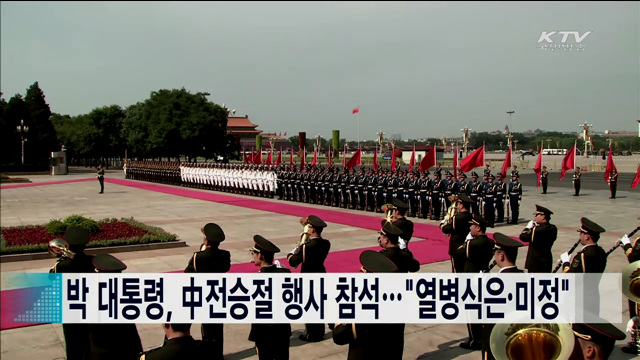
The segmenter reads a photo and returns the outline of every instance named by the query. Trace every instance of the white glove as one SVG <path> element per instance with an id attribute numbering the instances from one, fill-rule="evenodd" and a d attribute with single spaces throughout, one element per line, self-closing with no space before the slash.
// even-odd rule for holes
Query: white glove
<path id="1" fill-rule="evenodd" d="M 297 250 L 297 245 L 290 253 L 289 251 L 289 255 L 294 255 L 296 250 Z"/>
<path id="2" fill-rule="evenodd" d="M 474 239 L 474 238 L 471 234 L 470 232 L 467 236 L 466 235 L 465 241 L 469 241 Z"/>
<path id="3" fill-rule="evenodd" d="M 283 268 L 283 267 L 279 261 L 278 260 L 274 260 L 273 262 L 274 266 L 275 264 L 277 268 Z"/>
<path id="4" fill-rule="evenodd" d="M 632 333 L 635 327 L 638 327 L 640 323 L 640 318 L 637 316 L 632 318 L 628 321 L 626 331 L 630 333 Z"/>
<path id="5" fill-rule="evenodd" d="M 518 205 L 522 204 L 521 203 L 521 200 L 518 200 Z"/>
<path id="6" fill-rule="evenodd" d="M 536 225 L 535 224 L 534 220 L 533 220 L 529 221 L 529 222 L 526 227 L 528 229 L 534 229 L 532 228 Z"/>
<path id="7" fill-rule="evenodd" d="M 561 259 L 562 263 L 565 263 L 570 262 L 570 257 L 568 253 L 566 252 L 561 255 Z"/>
<path id="8" fill-rule="evenodd" d="M 441 224 L 445 224 L 446 220 L 443 220 L 439 223 Z"/>
<path id="9" fill-rule="evenodd" d="M 405 250 L 403 249 L 407 249 L 407 244 L 405 240 L 400 238 L 399 241 L 399 245 L 400 249 Z"/>
<path id="10" fill-rule="evenodd" d="M 621 242 L 623 246 L 626 245 L 630 244 L 630 240 L 626 234 L 620 239 L 620 243 Z"/>

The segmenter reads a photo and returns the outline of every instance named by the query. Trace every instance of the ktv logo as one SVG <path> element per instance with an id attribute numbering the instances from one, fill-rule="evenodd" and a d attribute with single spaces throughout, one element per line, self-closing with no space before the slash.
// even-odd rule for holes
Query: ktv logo
<path id="1" fill-rule="evenodd" d="M 584 51 L 585 47 L 583 42 L 593 31 L 587 31 L 581 34 L 579 31 L 542 31 L 538 40 L 538 48 L 542 50 L 557 51 Z"/>

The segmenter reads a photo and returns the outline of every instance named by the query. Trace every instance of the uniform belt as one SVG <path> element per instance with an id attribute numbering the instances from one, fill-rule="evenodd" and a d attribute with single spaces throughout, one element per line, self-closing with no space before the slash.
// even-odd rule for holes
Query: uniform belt
<path id="1" fill-rule="evenodd" d="M 439 191 L 432 191 L 432 193 L 437 194 L 439 194 Z"/>
<path id="2" fill-rule="evenodd" d="M 503 192 L 497 192 L 496 195 L 503 195 Z"/>
<path id="3" fill-rule="evenodd" d="M 373 188 L 373 186 L 367 186 L 367 188 Z"/>
<path id="4" fill-rule="evenodd" d="M 387 187 L 387 189 L 393 189 L 395 187 L 390 186 L 392 187 Z"/>
<path id="5" fill-rule="evenodd" d="M 519 195 L 519 193 L 517 192 L 513 193 L 510 193 L 510 195 Z"/>
<path id="6" fill-rule="evenodd" d="M 378 186 L 376 187 L 382 189 L 384 187 L 382 186 Z"/>
<path id="7" fill-rule="evenodd" d="M 404 188 L 403 187 L 399 187 L 398 190 L 404 190 Z"/>
<path id="8" fill-rule="evenodd" d="M 478 196 L 478 194 L 476 193 L 471 193 L 471 196 Z"/>
<path id="9" fill-rule="evenodd" d="M 494 197 L 494 195 L 485 195 L 486 198 L 490 198 Z"/>
<path id="10" fill-rule="evenodd" d="M 341 187 L 342 186 L 346 185 L 346 183 L 340 183 Z"/>

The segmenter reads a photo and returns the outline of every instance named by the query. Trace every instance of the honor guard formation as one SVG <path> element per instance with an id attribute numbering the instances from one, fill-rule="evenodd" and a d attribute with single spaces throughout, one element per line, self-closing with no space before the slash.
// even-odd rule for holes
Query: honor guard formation
<path id="1" fill-rule="evenodd" d="M 602 274 L 606 268 L 608 255 L 619 247 L 623 248 L 631 264 L 625 276 L 629 286 L 622 291 L 629 300 L 630 319 L 626 327 L 633 337 L 623 351 L 635 355 L 640 354 L 640 238 L 630 240 L 640 227 L 618 240 L 613 248 L 606 252 L 599 244 L 604 228 L 588 218 L 582 218 L 577 229 L 578 241 L 558 259 L 553 259 L 552 250 L 559 230 L 552 222 L 552 210 L 537 204 L 531 219 L 520 233 L 519 241 L 500 233 L 489 236 L 485 232 L 497 222 L 517 224 L 522 191 L 517 168 L 513 169 L 509 184 L 501 173 L 496 180 L 488 166 L 480 182 L 477 173 L 471 172 L 471 183 L 462 172 L 455 181 L 452 173 L 436 171 L 430 179 L 430 173 L 358 168 L 358 172 L 336 167 L 309 167 L 301 171 L 296 167 L 217 164 L 187 164 L 129 161 L 126 167 L 126 178 L 264 197 L 383 213 L 377 237 L 379 251 L 365 250 L 360 255 L 361 271 L 365 273 L 418 272 L 421 264 L 409 249 L 414 227 L 411 217 L 440 220 L 440 229 L 449 239 L 449 253 L 452 273 L 472 273 L 489 272 L 497 265 L 500 273 L 550 273 L 557 272 Z M 459 345 L 463 349 L 482 352 L 482 359 L 607 359 L 615 348 L 615 342 L 626 338 L 625 333 L 603 320 L 593 324 L 467 324 L 468 338 Z M 224 358 L 224 324 L 201 324 L 201 341 L 191 337 L 191 324 L 162 324 L 165 335 L 163 346 L 143 353 L 136 325 L 84 324 L 62 324 L 68 359 L 155 359 Z M 288 273 L 299 266 L 302 273 L 326 273 L 325 261 L 331 250 L 331 241 L 322 236 L 328 224 L 314 214 L 299 219 L 302 230 L 298 244 L 287 255 L 288 267 L 273 259 L 281 250 L 265 237 L 255 234 L 249 256 L 259 273 Z M 403 359 L 405 324 L 366 324 L 338 323 L 328 325 L 335 345 L 348 345 L 347 359 Z M 91 256 L 83 252 L 90 236 L 84 229 L 69 227 L 64 239 L 54 239 L 49 244 L 50 253 L 59 258 L 50 272 L 122 272 L 127 266 L 112 255 Z M 227 273 L 231 266 L 231 253 L 221 247 L 226 238 L 222 226 L 209 222 L 200 230 L 203 237 L 201 248 L 185 261 L 187 273 Z M 291 324 L 252 324 L 247 339 L 253 342 L 259 359 L 289 359 Z M 322 342 L 325 336 L 327 324 L 305 324 L 305 332 L 297 337 L 304 342 Z M 516 267 L 517 253 L 528 242 L 524 271 Z M 599 297 L 585 295 L 585 308 L 599 309 Z M 115 330 L 121 338 L 117 347 L 104 339 Z M 577 175 L 576 195 L 579 190 L 579 168 Z M 512 341 L 517 332 L 519 341 Z"/>

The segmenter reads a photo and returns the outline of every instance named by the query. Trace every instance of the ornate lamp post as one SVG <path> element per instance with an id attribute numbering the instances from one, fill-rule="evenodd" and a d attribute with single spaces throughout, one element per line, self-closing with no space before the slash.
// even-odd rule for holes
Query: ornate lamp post
<path id="1" fill-rule="evenodd" d="M 583 139 L 585 142 L 585 157 L 588 157 L 588 148 L 591 143 L 591 137 L 590 128 L 593 127 L 593 124 L 589 124 L 586 122 L 583 124 L 578 125 L 583 129 Z"/>
<path id="2" fill-rule="evenodd" d="M 467 151 L 469 139 L 469 133 L 472 129 L 466 127 L 460 130 L 463 132 L 463 138 L 464 154 L 465 158 L 468 154 L 468 151 Z"/>
<path id="3" fill-rule="evenodd" d="M 22 165 L 24 165 L 24 142 L 27 141 L 26 136 L 27 132 L 28 134 L 29 127 L 24 125 L 24 120 L 21 120 L 19 125 L 15 128 L 17 128 L 17 132 L 21 135 L 22 153 Z"/>

